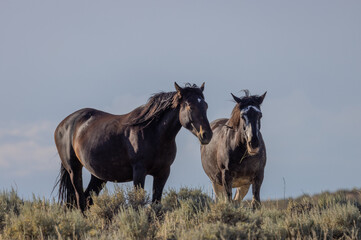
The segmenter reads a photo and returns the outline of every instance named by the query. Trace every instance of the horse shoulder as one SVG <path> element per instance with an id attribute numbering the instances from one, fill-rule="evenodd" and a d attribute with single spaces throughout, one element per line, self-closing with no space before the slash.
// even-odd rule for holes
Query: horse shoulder
<path id="1" fill-rule="evenodd" d="M 221 171 L 225 169 L 228 169 L 229 163 L 229 153 L 230 149 L 228 144 L 226 143 L 228 142 L 227 137 L 227 132 L 228 130 L 225 124 L 227 121 L 227 119 L 218 119 L 220 120 L 214 122 L 213 131 L 213 135 L 212 140 L 214 139 L 212 147 L 214 149 L 213 153 L 216 158 L 217 168 Z"/>

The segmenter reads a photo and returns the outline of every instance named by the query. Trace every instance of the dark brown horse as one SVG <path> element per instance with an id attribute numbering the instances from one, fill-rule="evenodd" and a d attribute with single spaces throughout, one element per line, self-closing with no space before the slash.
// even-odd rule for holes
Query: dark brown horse
<path id="1" fill-rule="evenodd" d="M 160 93 L 156 94 L 149 99 L 147 103 L 124 115 L 114 115 L 93 109 L 81 109 L 68 116 L 60 123 L 55 131 L 55 143 L 62 162 L 59 183 L 59 201 L 71 204 L 76 203 L 78 208 L 85 210 L 87 201 L 92 204 L 91 192 L 99 193 L 106 181 L 122 182 L 133 181 L 135 187 L 144 188 L 146 175 L 154 176 L 152 201 L 160 201 L 163 189 L 170 173 L 170 167 L 176 157 L 176 145 L 175 138 L 182 126 L 192 132 L 202 144 L 208 144 L 212 137 L 212 132 L 206 115 L 206 111 L 208 107 L 203 94 L 204 82 L 200 88 L 195 85 L 188 84 L 183 89 L 175 83 L 176 92 Z M 83 166 L 91 173 L 91 179 L 87 189 L 83 192 L 82 173 Z"/>
<path id="2" fill-rule="evenodd" d="M 266 93 L 261 96 L 249 96 L 249 92 L 245 90 L 246 96 L 241 98 L 232 95 L 237 104 L 234 108 L 230 119 L 225 118 L 216 120 L 211 123 L 211 127 L 213 132 L 213 138 L 209 144 L 201 146 L 201 157 L 204 170 L 212 182 L 216 198 L 223 197 L 227 197 L 228 201 L 232 199 L 232 188 L 237 188 L 234 200 L 241 201 L 247 193 L 252 183 L 253 197 L 252 206 L 255 207 L 260 203 L 260 188 L 263 180 L 266 161 L 266 150 L 260 129 L 261 125 L 260 123 L 262 115 L 260 106 L 265 97 Z"/>

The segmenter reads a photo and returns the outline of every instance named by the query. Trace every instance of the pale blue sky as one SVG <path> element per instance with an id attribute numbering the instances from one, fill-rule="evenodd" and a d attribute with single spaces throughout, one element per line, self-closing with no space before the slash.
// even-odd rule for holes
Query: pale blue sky
<path id="1" fill-rule="evenodd" d="M 209 105 L 208 120 L 229 116 L 234 105 L 230 92 L 240 96 L 240 89 L 248 89 L 254 94 L 268 93 L 263 105 L 262 132 L 267 145 L 268 157 L 261 194 L 262 199 L 283 197 L 283 176 L 286 181 L 286 195 L 291 196 L 345 188 L 361 187 L 361 94 L 361 2 L 356 0 L 342 1 L 326 0 L 280 1 L 102 1 L 0 1 L 0 189 L 16 188 L 21 196 L 29 197 L 33 194 L 49 197 L 60 166 L 53 140 L 53 130 L 62 119 L 77 109 L 89 107 L 120 114 L 127 112 L 144 103 L 154 93 L 161 91 L 174 91 L 173 82 L 201 84 L 206 81 L 205 96 Z M 178 154 L 165 188 L 177 188 L 181 186 L 200 187 L 209 192 L 212 187 L 201 166 L 198 140 L 183 128 L 177 138 Z M 149 177 L 146 185 L 149 191 L 150 181 Z"/>

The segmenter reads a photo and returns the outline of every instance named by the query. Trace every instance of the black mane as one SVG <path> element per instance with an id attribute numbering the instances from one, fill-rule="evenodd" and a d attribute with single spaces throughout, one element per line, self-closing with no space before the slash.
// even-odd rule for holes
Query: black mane
<path id="1" fill-rule="evenodd" d="M 240 102 L 238 102 L 240 106 L 241 107 L 245 107 L 253 105 L 254 106 L 259 106 L 259 100 L 260 96 L 258 95 L 250 95 L 250 94 L 249 90 L 246 89 L 241 91 L 245 92 L 245 96 L 244 96 L 240 98 Z"/>
<path id="2" fill-rule="evenodd" d="M 179 94 L 175 91 L 173 92 L 163 92 L 157 93 L 150 97 L 147 103 L 135 109 L 131 114 L 131 118 L 128 122 L 129 124 L 134 126 L 137 125 L 147 125 L 154 120 L 160 117 L 163 112 L 169 109 L 173 109 L 177 107 L 181 98 Z M 192 94 L 200 94 L 204 99 L 203 93 L 197 85 L 187 83 L 183 89 L 185 97 L 187 97 Z"/>

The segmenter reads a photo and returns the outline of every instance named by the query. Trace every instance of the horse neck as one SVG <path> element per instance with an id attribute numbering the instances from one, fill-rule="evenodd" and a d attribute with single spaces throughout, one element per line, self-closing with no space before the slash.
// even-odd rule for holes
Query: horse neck
<path id="1" fill-rule="evenodd" d="M 179 119 L 179 107 L 175 108 L 173 108 L 166 110 L 165 110 L 163 114 L 161 114 L 160 118 L 153 123 L 153 124 L 158 125 L 153 129 L 156 129 L 157 133 L 156 133 L 160 138 L 167 139 L 174 139 L 180 130 L 181 129 L 181 125 Z"/>
<path id="2" fill-rule="evenodd" d="M 240 150 L 244 152 L 246 149 L 246 141 L 244 137 L 244 131 L 242 126 L 240 126 L 240 122 L 238 126 L 232 126 L 232 128 L 227 130 L 227 137 L 229 140 L 230 145 L 233 150 Z"/>

